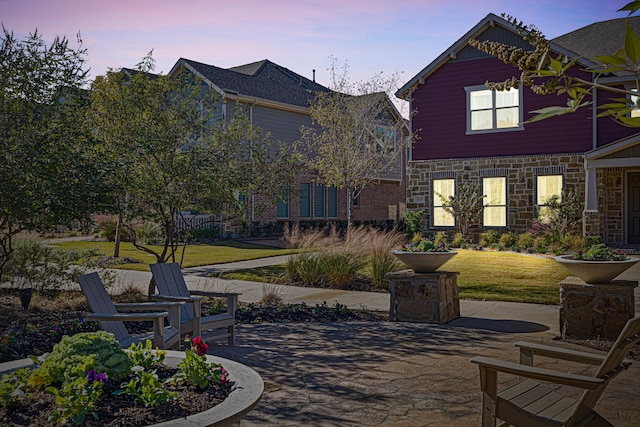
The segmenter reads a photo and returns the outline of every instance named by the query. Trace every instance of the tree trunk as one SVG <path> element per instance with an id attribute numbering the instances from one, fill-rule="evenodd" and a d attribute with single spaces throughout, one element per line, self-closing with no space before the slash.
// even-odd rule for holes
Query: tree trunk
<path id="1" fill-rule="evenodd" d="M 120 239 L 122 223 L 122 215 L 120 212 L 117 217 L 115 229 L 115 233 L 114 240 L 115 240 L 114 247 L 114 258 L 118 258 L 119 256 L 120 243 Z"/>
<path id="2" fill-rule="evenodd" d="M 152 276 L 149 283 L 148 288 L 148 297 L 151 297 L 155 292 L 156 286 L 154 278 Z"/>
<path id="3" fill-rule="evenodd" d="M 351 189 L 347 187 L 347 228 L 350 229 L 352 224 L 353 206 L 353 193 Z"/>

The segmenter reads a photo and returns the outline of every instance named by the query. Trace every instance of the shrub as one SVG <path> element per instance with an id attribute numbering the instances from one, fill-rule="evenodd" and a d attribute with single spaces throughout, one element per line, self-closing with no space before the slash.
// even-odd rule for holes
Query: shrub
<path id="1" fill-rule="evenodd" d="M 523 233 L 518 236 L 517 242 L 517 246 L 526 250 L 530 248 L 534 247 L 534 236 L 530 233 Z"/>
<path id="2" fill-rule="evenodd" d="M 544 237 L 540 236 L 539 237 L 535 237 L 534 242 L 534 246 L 537 252 L 538 253 L 543 254 L 548 252 L 549 246 L 548 240 Z"/>
<path id="3" fill-rule="evenodd" d="M 510 232 L 506 232 L 508 233 L 503 233 L 500 237 L 498 243 L 498 248 L 501 249 L 507 249 L 512 248 L 517 245 L 515 244 L 517 243 L 517 239 L 515 234 Z"/>
<path id="4" fill-rule="evenodd" d="M 439 247 L 444 245 L 445 246 L 449 246 L 446 232 L 442 231 L 438 231 L 440 232 L 437 232 L 435 237 L 434 240 L 434 244 Z"/>
<path id="5" fill-rule="evenodd" d="M 345 251 L 336 252 L 332 251 L 318 253 L 320 270 L 326 281 L 333 287 L 340 288 L 355 280 L 360 269 L 364 264 L 362 258 L 355 256 L 351 256 Z"/>
<path id="6" fill-rule="evenodd" d="M 490 247 L 495 246 L 498 242 L 498 232 L 495 230 L 491 229 L 481 233 L 479 243 L 482 246 L 486 247 Z"/>
<path id="7" fill-rule="evenodd" d="M 456 233 L 451 243 L 451 247 L 458 248 L 466 248 L 467 244 L 467 243 L 462 233 Z"/>
<path id="8" fill-rule="evenodd" d="M 584 236 L 583 239 L 583 244 L 581 249 L 583 250 L 587 250 L 593 246 L 594 245 L 602 243 L 602 241 L 601 236 Z"/>
<path id="9" fill-rule="evenodd" d="M 52 352 L 39 367 L 35 369 L 29 378 L 29 385 L 37 388 L 54 384 L 63 384 L 66 375 L 70 377 L 84 376 L 90 369 L 106 373 L 109 380 L 120 381 L 127 377 L 132 366 L 131 361 L 112 334 L 103 331 L 93 332 L 81 333 L 71 336 L 65 336 L 59 343 L 55 345 Z"/>
<path id="10" fill-rule="evenodd" d="M 92 266 L 92 258 L 99 255 L 97 248 L 82 250 L 74 249 L 61 249 L 46 244 L 43 240 L 32 238 L 20 240 L 15 243 L 14 249 L 3 271 L 5 275 L 3 279 L 11 281 L 14 286 L 20 289 L 30 288 L 36 291 L 51 290 L 56 290 L 65 285 L 75 283 L 76 277 L 86 272 L 88 268 Z"/>
<path id="11" fill-rule="evenodd" d="M 413 211 L 409 210 L 405 212 L 404 219 L 407 233 L 410 237 L 417 233 L 421 233 L 423 228 L 423 220 L 424 210 L 417 210 Z"/>
<path id="12" fill-rule="evenodd" d="M 573 234 L 566 234 L 563 239 L 561 243 L 562 248 L 566 252 L 573 251 L 577 251 L 581 250 L 584 246 L 584 240 L 581 236 Z"/>
<path id="13" fill-rule="evenodd" d="M 300 281 L 310 286 L 319 286 L 324 282 L 324 278 L 318 257 L 315 253 L 309 252 L 303 252 L 294 257 L 290 257 L 287 263 L 287 273 L 288 279 L 295 282 Z"/>

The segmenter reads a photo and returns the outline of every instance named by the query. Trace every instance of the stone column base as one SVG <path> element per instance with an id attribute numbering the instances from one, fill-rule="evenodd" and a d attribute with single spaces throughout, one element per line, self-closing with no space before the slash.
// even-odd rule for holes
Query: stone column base
<path id="1" fill-rule="evenodd" d="M 458 272 L 451 272 L 437 271 L 433 273 L 416 273 L 412 270 L 404 270 L 399 272 L 390 273 L 386 275 L 389 281 L 390 299 L 391 297 L 389 317 L 390 321 L 402 321 L 436 323 L 442 324 L 454 319 L 460 317 L 460 308 L 457 281 Z"/>
<path id="2" fill-rule="evenodd" d="M 588 284 L 574 276 L 569 276 L 560 283 L 560 330 L 563 338 L 568 337 L 600 339 L 616 339 L 628 320 L 635 316 L 634 288 L 638 285 L 638 281 L 626 281 L 620 280 L 605 284 Z"/>

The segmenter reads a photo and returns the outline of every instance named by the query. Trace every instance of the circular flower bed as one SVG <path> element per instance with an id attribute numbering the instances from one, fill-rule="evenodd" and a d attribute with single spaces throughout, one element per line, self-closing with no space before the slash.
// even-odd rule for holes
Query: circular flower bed
<path id="1" fill-rule="evenodd" d="M 225 368 L 218 364 L 209 362 L 205 353 L 208 347 L 199 336 L 193 339 L 191 348 L 186 350 L 181 361 L 174 366 L 164 364 L 166 352 L 151 348 L 151 343 L 133 345 L 125 353 L 111 334 L 100 331 L 66 336 L 34 370 L 23 368 L 2 376 L 0 383 L 0 425 L 48 425 L 74 423 L 79 424 L 98 421 L 100 425 L 122 425 L 139 426 L 182 417 L 204 411 L 225 400 L 231 392 L 233 385 Z"/>

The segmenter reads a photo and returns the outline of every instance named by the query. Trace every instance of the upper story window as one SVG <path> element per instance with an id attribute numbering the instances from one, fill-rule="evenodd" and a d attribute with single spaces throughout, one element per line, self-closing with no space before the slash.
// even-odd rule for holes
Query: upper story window
<path id="1" fill-rule="evenodd" d="M 635 108 L 630 111 L 630 117 L 640 117 L 640 108 Z M 634 95 L 630 95 L 630 99 L 633 104 L 638 105 L 639 103 L 639 97 Z M 631 91 L 637 93 L 638 91 L 636 88 L 632 88 Z"/>
<path id="2" fill-rule="evenodd" d="M 467 133 L 485 133 L 518 130 L 522 130 L 522 94 L 520 89 L 509 88 L 511 89 L 503 91 L 490 90 L 483 85 L 479 86 L 465 87 L 467 98 Z"/>

